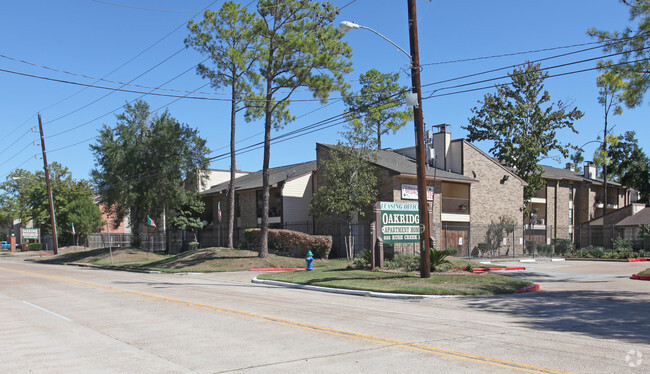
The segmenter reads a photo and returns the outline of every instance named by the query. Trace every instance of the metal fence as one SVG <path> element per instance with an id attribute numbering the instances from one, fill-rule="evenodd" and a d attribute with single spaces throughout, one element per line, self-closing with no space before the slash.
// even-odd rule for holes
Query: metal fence
<path id="1" fill-rule="evenodd" d="M 621 238 L 630 241 L 634 250 L 650 250 L 650 238 L 642 236 L 637 227 L 618 227 L 614 225 L 593 226 L 587 225 L 582 225 L 575 228 L 575 240 L 576 248 L 583 248 L 591 246 L 596 247 L 602 247 L 607 249 L 614 248 L 616 239 Z"/>
<path id="2" fill-rule="evenodd" d="M 95 248 L 109 247 L 117 248 L 133 247 L 133 234 L 115 233 L 103 233 L 101 234 L 91 234 L 88 238 L 88 248 Z M 153 252 L 167 251 L 166 245 L 165 234 L 162 232 L 157 232 L 155 233 L 141 233 L 139 235 L 141 242 L 139 247 L 145 250 Z"/>

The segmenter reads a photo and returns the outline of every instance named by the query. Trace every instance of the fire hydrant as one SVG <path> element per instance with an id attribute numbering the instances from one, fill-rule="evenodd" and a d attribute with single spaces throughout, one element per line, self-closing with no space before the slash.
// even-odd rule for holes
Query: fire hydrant
<path id="1" fill-rule="evenodd" d="M 310 271 L 314 269 L 313 266 L 313 255 L 311 251 L 308 251 L 307 256 L 305 259 L 306 261 L 306 270 Z"/>

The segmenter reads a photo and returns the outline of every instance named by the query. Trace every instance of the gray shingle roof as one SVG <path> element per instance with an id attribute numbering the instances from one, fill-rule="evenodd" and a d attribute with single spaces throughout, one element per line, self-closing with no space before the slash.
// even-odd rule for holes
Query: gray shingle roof
<path id="1" fill-rule="evenodd" d="M 413 175 L 413 176 L 417 175 L 417 169 L 416 160 L 391 150 L 374 150 L 373 153 L 377 158 L 371 162 L 377 165 L 400 174 Z M 459 174 L 450 172 L 440 169 L 429 167 L 426 174 L 431 177 L 435 176 L 436 178 L 470 182 L 475 182 L 478 180 Z M 321 143 L 317 143 L 320 145 L 328 148 L 332 148 L 332 145 Z"/>
<path id="2" fill-rule="evenodd" d="M 587 181 L 600 184 L 604 183 L 604 180 L 600 178 L 593 179 L 589 178 L 585 178 L 583 172 L 572 171 L 568 169 L 562 168 L 558 168 L 546 165 L 540 165 L 543 170 L 543 177 L 547 179 L 559 180 L 582 181 Z M 608 179 L 607 184 L 611 186 L 621 186 L 621 184 Z"/>
<path id="3" fill-rule="evenodd" d="M 294 177 L 315 171 L 317 167 L 316 161 L 310 161 L 308 162 L 302 163 L 278 167 L 269 169 L 269 184 L 272 185 L 282 182 Z M 235 190 L 244 190 L 261 188 L 263 187 L 262 178 L 262 172 L 261 170 L 235 179 Z M 201 194 L 210 194 L 223 192 L 223 191 L 228 189 L 229 181 L 216 185 L 205 191 L 201 192 Z"/>
<path id="4" fill-rule="evenodd" d="M 637 226 L 641 225 L 650 224 L 650 207 L 646 207 L 635 214 L 625 218 L 614 225 L 616 226 Z"/>

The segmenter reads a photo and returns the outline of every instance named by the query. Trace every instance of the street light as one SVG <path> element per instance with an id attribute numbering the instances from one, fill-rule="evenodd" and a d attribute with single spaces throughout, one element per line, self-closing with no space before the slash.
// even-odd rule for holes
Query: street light
<path id="1" fill-rule="evenodd" d="M 50 215 L 52 227 L 53 237 L 53 252 L 55 255 L 58 254 L 58 247 L 57 232 L 55 214 L 53 202 L 52 193 L 49 183 L 47 184 L 48 195 L 48 199 L 50 210 Z M 13 180 L 18 180 L 23 179 L 35 182 L 40 184 L 40 181 L 28 178 L 20 177 L 12 177 Z M 47 181 L 49 182 L 49 177 Z"/>
<path id="2" fill-rule="evenodd" d="M 426 163 L 424 137 L 424 128 L 422 106 L 418 39 L 417 34 L 417 21 L 415 0 L 408 0 L 409 33 L 410 39 L 410 54 L 404 50 L 392 41 L 373 29 L 348 21 L 344 21 L 339 24 L 340 29 L 345 32 L 354 29 L 365 29 L 370 31 L 381 37 L 404 54 L 411 60 L 412 95 L 416 97 L 409 100 L 410 105 L 412 101 L 414 112 L 414 124 L 416 136 L 416 153 L 417 175 L 418 195 L 419 217 L 421 223 L 420 244 L 420 259 L 421 267 L 420 272 L 421 278 L 430 278 L 430 257 L 429 253 L 430 241 L 430 229 L 427 197 L 426 172 Z"/>
<path id="3" fill-rule="evenodd" d="M 412 59 L 412 56 L 406 51 L 398 45 L 380 33 L 373 29 L 368 27 L 363 26 L 353 22 L 347 21 L 343 21 L 339 23 L 339 27 L 342 31 L 347 32 L 354 29 L 363 29 L 368 30 L 374 33 L 382 38 L 389 43 L 394 47 L 401 52 L 410 60 Z"/>

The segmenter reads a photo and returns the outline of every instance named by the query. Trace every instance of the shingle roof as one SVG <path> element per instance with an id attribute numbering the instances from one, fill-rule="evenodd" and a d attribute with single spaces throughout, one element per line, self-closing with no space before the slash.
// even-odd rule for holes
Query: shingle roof
<path id="1" fill-rule="evenodd" d="M 381 167 L 391 170 L 400 174 L 417 175 L 417 169 L 416 160 L 391 150 L 375 150 L 371 152 L 377 157 L 371 162 Z M 450 172 L 440 169 L 429 167 L 426 174 L 431 177 L 435 176 L 436 178 L 471 182 L 475 182 L 478 180 L 459 174 Z M 332 145 L 321 143 L 317 144 L 328 148 L 332 148 Z"/>
<path id="2" fill-rule="evenodd" d="M 308 162 L 302 163 L 278 167 L 269 169 L 269 184 L 272 185 L 282 182 L 294 177 L 315 171 L 317 167 L 316 161 L 310 161 Z M 235 179 L 235 190 L 242 190 L 262 188 L 263 187 L 262 178 L 262 170 L 246 175 L 245 175 Z M 201 192 L 201 194 L 210 194 L 223 192 L 223 191 L 228 189 L 229 181 L 227 181 L 212 187 L 205 191 Z"/>
<path id="3" fill-rule="evenodd" d="M 543 170 L 543 178 L 557 180 L 584 181 L 601 184 L 604 183 L 604 179 L 598 178 L 593 179 L 591 178 L 586 178 L 582 172 L 572 171 L 568 169 L 562 168 L 558 168 L 546 165 L 540 165 Z M 621 186 L 621 184 L 608 179 L 607 184 L 611 186 Z"/>
<path id="4" fill-rule="evenodd" d="M 627 217 L 615 224 L 615 226 L 636 226 L 650 224 L 650 207 L 646 207 L 635 214 Z"/>

